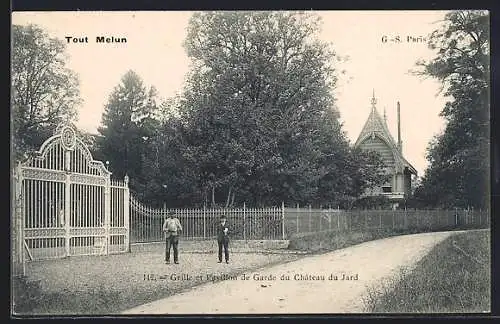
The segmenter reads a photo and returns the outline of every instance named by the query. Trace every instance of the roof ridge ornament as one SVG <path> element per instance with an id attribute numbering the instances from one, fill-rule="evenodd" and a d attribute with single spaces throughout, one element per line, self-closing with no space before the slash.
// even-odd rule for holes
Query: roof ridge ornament
<path id="1" fill-rule="evenodd" d="M 375 92 L 373 88 L 373 90 L 371 102 L 373 111 L 375 108 L 375 104 L 376 106 L 377 101 L 375 97 Z"/>

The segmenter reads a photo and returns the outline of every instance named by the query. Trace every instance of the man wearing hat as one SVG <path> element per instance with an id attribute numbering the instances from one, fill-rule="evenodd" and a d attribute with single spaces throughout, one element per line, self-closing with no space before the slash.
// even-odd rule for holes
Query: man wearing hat
<path id="1" fill-rule="evenodd" d="M 165 263 L 170 263 L 170 248 L 173 247 L 174 261 L 175 264 L 178 264 L 178 234 L 182 231 L 182 227 L 179 219 L 175 216 L 175 212 L 171 211 L 168 214 L 168 215 L 163 224 L 163 232 L 165 232 L 166 247 L 165 258 Z"/>
<path id="2" fill-rule="evenodd" d="M 229 263 L 229 252 L 228 248 L 229 240 L 228 232 L 229 230 L 227 222 L 225 215 L 221 215 L 220 222 L 217 227 L 217 231 L 218 251 L 218 263 L 222 263 L 222 250 L 224 247 L 224 251 L 225 259 L 226 263 Z"/>

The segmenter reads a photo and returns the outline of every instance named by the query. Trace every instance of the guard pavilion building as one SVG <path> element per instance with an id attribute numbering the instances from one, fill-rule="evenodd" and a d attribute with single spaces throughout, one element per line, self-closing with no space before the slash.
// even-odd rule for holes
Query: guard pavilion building
<path id="1" fill-rule="evenodd" d="M 385 196 L 390 200 L 394 207 L 396 207 L 411 195 L 412 190 L 411 185 L 412 176 L 417 176 L 417 171 L 403 156 L 401 135 L 400 112 L 400 103 L 397 101 L 397 130 L 398 128 L 397 143 L 393 138 L 388 128 L 385 113 L 383 119 L 377 110 L 376 105 L 377 101 L 374 92 L 371 101 L 371 111 L 355 144 L 359 149 L 374 151 L 379 153 L 385 165 L 386 172 L 391 175 L 389 181 L 380 187 L 372 188 L 366 191 L 364 196 Z"/>

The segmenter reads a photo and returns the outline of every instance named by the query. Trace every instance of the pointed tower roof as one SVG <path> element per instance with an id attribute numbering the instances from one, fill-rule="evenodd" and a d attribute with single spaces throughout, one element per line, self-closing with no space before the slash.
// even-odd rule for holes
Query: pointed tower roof
<path id="1" fill-rule="evenodd" d="M 413 174 L 417 174 L 416 169 L 403 157 L 401 152 L 398 148 L 397 144 L 390 132 L 386 123 L 386 119 L 381 116 L 377 110 L 376 106 L 377 100 L 376 101 L 374 90 L 373 91 L 371 102 L 371 111 L 362 129 L 362 130 L 355 143 L 355 147 L 359 146 L 366 138 L 371 137 L 378 137 L 384 141 L 392 150 L 396 161 L 400 163 L 409 168 L 409 169 Z"/>
<path id="2" fill-rule="evenodd" d="M 371 111 L 355 144 L 357 147 L 367 136 L 377 135 L 381 137 L 386 141 L 388 145 L 393 146 L 397 149 L 396 143 L 390 132 L 384 119 L 380 115 L 376 107 L 377 101 L 375 97 L 375 93 L 373 92 L 371 103 Z"/>

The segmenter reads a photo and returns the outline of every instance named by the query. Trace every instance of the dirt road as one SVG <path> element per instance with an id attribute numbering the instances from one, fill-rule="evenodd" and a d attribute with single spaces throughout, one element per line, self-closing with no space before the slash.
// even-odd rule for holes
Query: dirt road
<path id="1" fill-rule="evenodd" d="M 411 268 L 434 246 L 452 234 L 452 232 L 440 232 L 400 236 L 368 242 L 325 254 L 308 257 L 295 261 L 271 267 L 236 277 L 224 275 L 224 264 L 219 264 L 220 271 L 204 279 L 207 283 L 182 293 L 128 310 L 122 314 L 228 314 L 323 313 L 360 313 L 365 311 L 363 300 L 368 288 L 381 283 L 383 279 L 393 276 L 402 266 Z M 179 273 L 170 279 L 185 280 L 192 280 Z M 217 282 L 210 281 L 217 277 L 225 279 Z"/>

